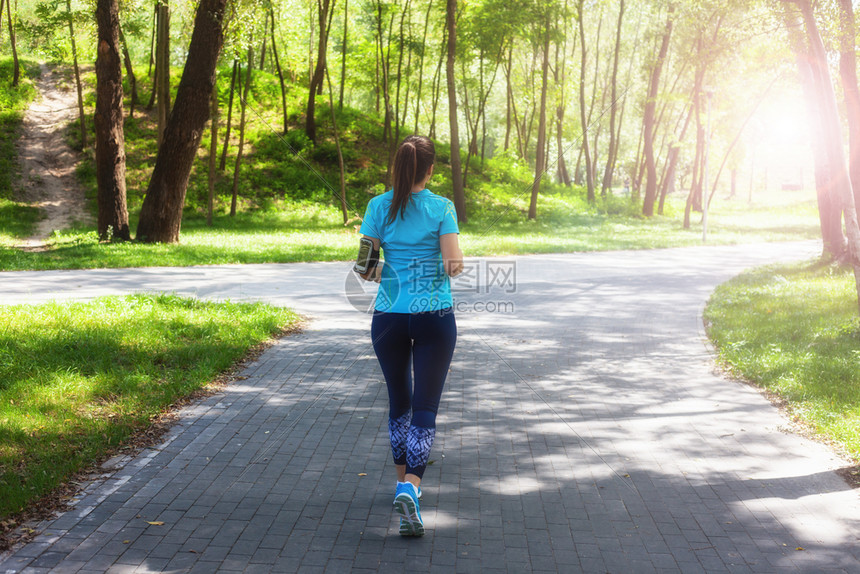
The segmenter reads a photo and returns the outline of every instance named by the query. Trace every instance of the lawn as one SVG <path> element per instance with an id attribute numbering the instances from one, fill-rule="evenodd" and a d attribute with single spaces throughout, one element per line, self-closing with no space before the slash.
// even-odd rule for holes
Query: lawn
<path id="1" fill-rule="evenodd" d="M 855 459 L 860 459 L 860 323 L 857 294 L 853 274 L 846 268 L 813 261 L 799 264 L 766 267 L 745 273 L 717 288 L 704 312 L 708 331 L 718 350 L 719 360 L 731 373 L 773 392 L 786 402 L 789 412 L 815 432 L 839 445 Z"/>
<path id="2" fill-rule="evenodd" d="M 255 348 L 295 326 L 299 318 L 290 311 L 261 304 L 210 303 L 168 295 L 132 295 L 101 298 L 88 302 L 54 303 L 31 306 L 0 306 L 0 500 L 0 519 L 18 513 L 84 468 L 118 448 L 172 404 L 211 383 Z"/>

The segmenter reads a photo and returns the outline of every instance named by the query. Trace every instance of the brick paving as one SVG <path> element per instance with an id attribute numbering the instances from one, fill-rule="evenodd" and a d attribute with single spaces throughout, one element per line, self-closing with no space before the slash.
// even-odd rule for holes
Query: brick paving
<path id="1" fill-rule="evenodd" d="M 161 445 L 111 465 L 118 467 L 87 486 L 72 510 L 42 525 L 34 541 L 0 558 L 0 573 L 287 572 L 860 572 L 860 497 L 832 471 L 846 464 L 824 446 L 792 433 L 790 423 L 755 390 L 717 375 L 700 316 L 712 288 L 747 266 L 816 254 L 816 244 L 795 244 L 540 256 L 475 261 L 484 282 L 460 286 L 459 342 L 440 410 L 437 438 L 425 478 L 422 510 L 428 534 L 420 539 L 402 539 L 391 506 L 395 482 L 387 438 L 387 393 L 369 341 L 369 317 L 354 310 L 343 295 L 346 263 L 0 274 L 0 288 L 7 303 L 150 290 L 171 290 L 209 298 L 262 299 L 290 306 L 312 317 L 304 333 L 284 338 L 245 370 L 244 377 L 221 393 L 186 408 Z M 516 267 L 515 292 L 500 280 L 494 271 Z M 493 303 L 497 312 L 473 311 Z"/>

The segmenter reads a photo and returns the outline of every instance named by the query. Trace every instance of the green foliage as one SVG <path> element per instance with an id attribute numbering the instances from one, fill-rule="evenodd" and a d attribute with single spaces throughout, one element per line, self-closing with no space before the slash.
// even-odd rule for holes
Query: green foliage
<path id="1" fill-rule="evenodd" d="M 38 93 L 31 79 L 39 77 L 39 66 L 30 60 L 20 60 L 20 64 L 22 72 L 21 79 L 18 86 L 14 88 L 5 80 L 12 77 L 13 61 L 9 58 L 0 60 L 0 101 L 0 245 L 12 243 L 30 235 L 33 225 L 40 218 L 39 209 L 14 201 L 13 183 L 18 175 L 17 155 L 15 146 L 24 112 Z"/>
<path id="2" fill-rule="evenodd" d="M 16 512 L 122 444 L 168 406 L 211 382 L 253 348 L 298 322 L 293 312 L 260 304 L 210 303 L 168 295 L 100 298 L 90 302 L 52 303 L 34 306 L 0 306 L 0 406 L 0 519 Z"/>
<path id="3" fill-rule="evenodd" d="M 714 293 L 705 311 L 709 334 L 718 348 L 720 361 L 735 374 L 777 394 L 787 402 L 790 412 L 823 436 L 840 444 L 855 457 L 860 457 L 860 321 L 858 317 L 858 301 L 854 278 L 847 268 L 814 261 L 808 263 L 767 267 L 748 272 L 721 286 Z"/>

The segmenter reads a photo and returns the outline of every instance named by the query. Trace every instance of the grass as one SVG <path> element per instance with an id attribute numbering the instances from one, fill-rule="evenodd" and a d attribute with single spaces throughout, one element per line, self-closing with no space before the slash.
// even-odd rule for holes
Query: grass
<path id="1" fill-rule="evenodd" d="M 860 459 L 860 323 L 854 277 L 846 268 L 815 261 L 799 264 L 765 267 L 745 273 L 718 288 L 712 296 L 704 314 L 710 335 L 718 350 L 720 362 L 734 374 L 774 393 L 786 402 L 790 413 L 819 434 L 841 446 L 856 459 Z"/>
<path id="2" fill-rule="evenodd" d="M 4 78 L 0 85 L 0 244 L 11 244 L 29 236 L 32 232 L 33 226 L 40 217 L 39 210 L 15 200 L 12 183 L 17 180 L 18 172 L 17 157 L 15 145 L 23 119 L 24 112 L 37 94 L 33 79 L 39 77 L 39 66 L 33 62 L 21 59 L 21 77 L 18 86 L 14 88 L 5 79 L 12 78 L 12 58 L 0 59 L 0 78 Z"/>
<path id="3" fill-rule="evenodd" d="M 18 512 L 121 444 L 171 404 L 208 384 L 258 345 L 297 323 L 297 316 L 290 311 L 261 304 L 210 303 L 167 295 L 135 295 L 123 297 L 108 297 L 86 302 L 0 307 L 0 501 L 0 519 Z"/>
<path id="4" fill-rule="evenodd" d="M 344 226 L 338 209 L 324 202 L 276 202 L 267 209 L 247 210 L 232 218 L 223 213 L 216 216 L 212 227 L 207 226 L 201 214 L 192 212 L 184 219 L 180 244 L 99 243 L 94 228 L 82 228 L 53 234 L 46 252 L 25 252 L 0 244 L 0 270 L 102 268 L 247 263 L 271 263 L 348 260 L 354 257 L 357 246 L 357 219 Z M 617 213 L 601 213 L 600 208 L 581 204 L 576 189 L 541 199 L 542 210 L 537 221 L 529 221 L 522 217 L 516 201 L 509 210 L 503 205 L 480 212 L 462 227 L 461 243 L 467 256 L 484 256 L 539 253 L 675 247 L 701 244 L 701 226 L 684 231 L 678 217 L 671 211 L 679 208 L 680 200 L 667 205 L 667 215 L 645 219 Z M 722 201 L 710 217 L 709 243 L 718 244 L 813 239 L 819 236 L 815 203 L 796 191 L 785 204 L 775 205 L 772 197 L 763 197 L 761 203 L 750 205 L 745 201 Z M 629 203 L 625 198 L 614 198 L 614 206 Z"/>

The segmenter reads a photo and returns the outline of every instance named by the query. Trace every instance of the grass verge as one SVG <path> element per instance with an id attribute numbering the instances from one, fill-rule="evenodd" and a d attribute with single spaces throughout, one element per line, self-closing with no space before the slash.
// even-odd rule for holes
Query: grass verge
<path id="1" fill-rule="evenodd" d="M 213 303 L 167 295 L 133 295 L 122 297 L 106 297 L 87 302 L 55 303 L 41 305 L 0 307 L 0 424 L 0 519 L 16 514 L 83 469 L 111 453 L 171 405 L 212 382 L 252 350 L 298 323 L 298 317 L 290 311 L 262 304 Z"/>
<path id="2" fill-rule="evenodd" d="M 704 314 L 709 334 L 718 349 L 719 361 L 733 374 L 776 394 L 792 415 L 817 434 L 837 445 L 856 460 L 860 458 L 860 323 L 854 277 L 848 269 L 815 261 L 800 264 L 771 266 L 750 271 L 720 286 L 711 297 Z"/>

